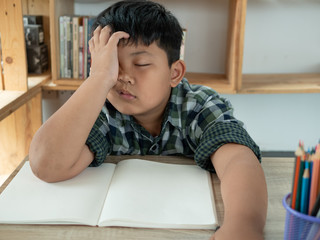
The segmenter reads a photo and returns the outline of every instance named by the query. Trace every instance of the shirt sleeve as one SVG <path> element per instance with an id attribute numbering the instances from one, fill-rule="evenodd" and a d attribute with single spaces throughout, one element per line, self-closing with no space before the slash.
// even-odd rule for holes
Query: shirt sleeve
<path id="1" fill-rule="evenodd" d="M 108 145 L 106 135 L 108 130 L 106 122 L 107 122 L 106 114 L 101 111 L 93 127 L 92 128 L 86 141 L 86 144 L 89 148 L 94 154 L 94 159 L 90 165 L 94 167 L 102 164 L 106 158 L 108 151 Z"/>
<path id="2" fill-rule="evenodd" d="M 225 144 L 230 143 L 235 143 L 247 146 L 254 152 L 260 162 L 261 160 L 261 154 L 259 148 L 244 128 L 237 123 L 233 122 L 218 122 L 204 132 L 199 144 L 196 150 L 195 155 L 195 160 L 198 165 L 203 168 L 214 173 L 215 171 L 211 161 L 210 156 L 219 148 Z"/>
<path id="3" fill-rule="evenodd" d="M 261 160 L 261 154 L 259 148 L 245 129 L 242 122 L 236 119 L 233 115 L 233 107 L 229 101 L 217 95 L 209 97 L 197 115 L 194 120 L 193 128 L 193 136 L 196 146 L 194 158 L 197 164 L 208 171 L 215 172 L 210 157 L 216 150 L 225 144 L 230 143 L 235 143 L 248 146 L 255 154 L 260 162 Z"/>

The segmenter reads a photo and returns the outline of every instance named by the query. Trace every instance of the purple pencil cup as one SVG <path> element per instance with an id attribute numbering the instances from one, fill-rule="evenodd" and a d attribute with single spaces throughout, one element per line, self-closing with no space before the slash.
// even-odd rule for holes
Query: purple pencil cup
<path id="1" fill-rule="evenodd" d="M 282 201 L 283 205 L 286 210 L 286 216 L 284 236 L 284 240 L 320 240 L 320 218 L 314 217 L 307 215 L 301 213 L 295 210 L 290 207 L 291 194 L 289 193 L 284 197 Z"/>

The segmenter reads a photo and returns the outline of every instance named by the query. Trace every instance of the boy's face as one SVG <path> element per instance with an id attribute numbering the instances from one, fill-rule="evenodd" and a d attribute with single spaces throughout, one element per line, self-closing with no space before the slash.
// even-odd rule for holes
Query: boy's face
<path id="1" fill-rule="evenodd" d="M 131 115 L 139 121 L 139 118 L 148 117 L 153 118 L 161 115 L 165 108 L 171 93 L 171 88 L 177 85 L 180 81 L 177 84 L 173 79 L 175 72 L 173 63 L 171 69 L 168 65 L 168 59 L 165 51 L 158 47 L 155 42 L 148 46 L 131 44 L 125 45 L 119 44 L 118 50 L 119 66 L 119 74 L 117 83 L 110 91 L 107 97 L 113 106 L 121 113 Z"/>

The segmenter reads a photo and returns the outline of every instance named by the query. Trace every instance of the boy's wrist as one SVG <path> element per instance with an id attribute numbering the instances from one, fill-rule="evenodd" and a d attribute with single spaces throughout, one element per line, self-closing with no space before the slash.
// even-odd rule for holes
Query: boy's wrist
<path id="1" fill-rule="evenodd" d="M 116 83 L 117 79 L 113 79 L 110 77 L 108 77 L 106 73 L 102 72 L 97 72 L 90 74 L 86 81 L 91 81 L 98 82 L 99 88 L 105 88 L 108 93 L 111 89 Z"/>

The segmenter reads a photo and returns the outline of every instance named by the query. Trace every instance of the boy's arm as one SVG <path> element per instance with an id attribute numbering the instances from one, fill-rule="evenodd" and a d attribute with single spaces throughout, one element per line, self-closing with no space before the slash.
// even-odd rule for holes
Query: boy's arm
<path id="1" fill-rule="evenodd" d="M 211 160 L 215 168 L 217 174 L 221 182 L 221 192 L 224 205 L 224 221 L 220 229 L 212 237 L 212 239 L 220 240 L 227 239 L 256 239 L 254 240 L 263 239 L 263 232 L 266 220 L 267 208 L 267 188 L 264 173 L 260 164 L 256 156 L 248 147 L 237 144 L 230 143 L 222 146 L 211 156 Z"/>
<path id="2" fill-rule="evenodd" d="M 89 42 L 92 59 L 92 63 L 90 75 L 65 104 L 46 121 L 36 133 L 30 145 L 29 156 L 30 164 L 34 173 L 40 178 L 49 182 L 62 181 L 73 177 L 78 174 L 90 164 L 94 156 L 85 143 L 90 131 L 96 120 L 105 102 L 108 92 L 115 84 L 118 78 L 119 66 L 117 52 L 117 46 L 120 39 L 129 37 L 128 33 L 120 32 L 115 33 L 110 36 L 110 28 L 106 27 L 102 29 L 99 26 L 94 32 L 93 38 Z"/>

